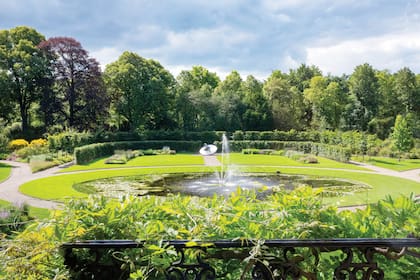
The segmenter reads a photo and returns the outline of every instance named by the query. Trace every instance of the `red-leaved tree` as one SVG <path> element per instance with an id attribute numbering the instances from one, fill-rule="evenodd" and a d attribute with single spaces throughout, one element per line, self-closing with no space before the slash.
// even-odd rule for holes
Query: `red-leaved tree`
<path id="1" fill-rule="evenodd" d="M 54 87 L 57 99 L 61 100 L 61 114 L 65 121 L 67 126 L 71 128 L 75 128 L 80 130 L 93 129 L 102 124 L 107 116 L 109 104 L 109 100 L 103 80 L 99 64 L 95 59 L 89 58 L 88 53 L 79 42 L 72 38 L 66 37 L 54 37 L 40 43 L 39 47 L 46 52 L 53 58 L 51 62 L 55 81 Z"/>

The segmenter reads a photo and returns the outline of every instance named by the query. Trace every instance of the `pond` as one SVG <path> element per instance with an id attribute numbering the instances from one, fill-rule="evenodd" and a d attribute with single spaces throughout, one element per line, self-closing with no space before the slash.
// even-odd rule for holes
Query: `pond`
<path id="1" fill-rule="evenodd" d="M 208 173 L 188 173 L 184 174 L 164 174 L 144 175 L 124 177 L 116 177 L 85 182 L 75 185 L 74 188 L 78 191 L 91 194 L 93 193 L 100 194 L 111 197 L 117 197 L 128 194 L 137 196 L 150 195 L 161 195 L 178 194 L 199 196 L 203 197 L 207 196 L 220 195 L 227 196 L 231 193 L 236 191 L 239 187 L 244 190 L 255 190 L 261 198 L 274 192 L 284 190 L 291 190 L 297 187 L 304 185 L 310 186 L 314 188 L 323 188 L 324 196 L 341 196 L 358 192 L 365 191 L 369 186 L 356 182 L 349 181 L 341 179 L 336 179 L 298 175 L 291 175 L 267 173 L 243 174 L 231 177 L 228 182 L 221 181 L 218 177 Z"/>

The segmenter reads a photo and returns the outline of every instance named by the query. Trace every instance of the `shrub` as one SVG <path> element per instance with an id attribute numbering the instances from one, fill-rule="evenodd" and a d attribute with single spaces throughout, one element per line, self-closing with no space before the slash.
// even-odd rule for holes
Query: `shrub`
<path id="1" fill-rule="evenodd" d="M 242 154 L 258 154 L 260 150 L 258 149 L 253 149 L 249 148 L 251 149 L 244 149 L 242 150 Z"/>
<path id="2" fill-rule="evenodd" d="M 30 144 L 24 139 L 16 139 L 9 142 L 8 146 L 10 150 L 14 151 L 28 146 Z"/>
<path id="3" fill-rule="evenodd" d="M 47 141 L 44 139 L 36 139 L 31 141 L 29 145 L 20 149 L 16 151 L 16 155 L 21 158 L 28 158 L 32 156 L 37 155 L 48 153 L 49 151 L 47 144 Z"/>
<path id="4" fill-rule="evenodd" d="M 49 148 L 53 151 L 57 151 L 61 150 L 66 151 L 72 153 L 76 147 L 78 147 L 89 144 L 95 142 L 94 136 L 90 133 L 86 132 L 81 132 L 67 131 L 57 134 L 48 136 L 48 140 Z"/>
<path id="5" fill-rule="evenodd" d="M 74 154 L 75 159 L 77 164 L 86 164 L 91 161 L 101 157 L 108 156 L 112 155 L 115 150 L 126 150 L 130 149 L 135 150 L 142 150 L 145 155 L 149 153 L 149 151 L 144 151 L 151 149 L 159 150 L 165 146 L 171 147 L 177 151 L 191 151 L 195 152 L 199 150 L 202 144 L 201 141 L 124 141 L 122 142 L 112 142 L 100 143 L 92 144 L 81 147 L 76 148 Z M 174 153 L 175 151 L 170 150 L 170 153 Z M 150 153 L 154 154 L 157 152 L 153 151 Z"/>
<path id="6" fill-rule="evenodd" d="M 36 139 L 35 139 L 31 141 L 29 145 L 35 147 L 41 147 L 46 146 L 48 145 L 48 141 L 44 139 L 40 138 Z"/>
<path id="7" fill-rule="evenodd" d="M 25 228 L 29 221 L 34 220 L 29 214 L 29 206 L 25 204 L 19 207 L 14 206 L 0 207 L 0 233 L 8 235 L 12 235 L 19 231 L 21 231 Z"/>
<path id="8" fill-rule="evenodd" d="M 307 155 L 309 156 L 306 156 L 302 159 L 301 160 L 305 163 L 311 164 L 315 164 L 319 163 L 317 158 L 316 157 L 312 155 Z"/>
<path id="9" fill-rule="evenodd" d="M 0 132 L 0 154 L 2 153 L 6 153 L 8 152 L 8 148 L 9 140 L 8 138 L 5 134 Z"/>
<path id="10" fill-rule="evenodd" d="M 152 279 L 164 279 L 163 271 L 173 262 L 177 255 L 173 248 L 168 248 L 163 240 L 181 239 L 186 240 L 238 240 L 253 239 L 256 245 L 246 256 L 259 249 L 259 240 L 274 239 L 363 238 L 388 238 L 393 237 L 404 238 L 411 233 L 418 235 L 420 231 L 418 219 L 420 212 L 420 205 L 411 197 L 403 197 L 381 201 L 376 205 L 370 205 L 366 210 L 337 212 L 335 207 L 322 205 L 319 191 L 303 187 L 290 192 L 279 192 L 268 197 L 263 203 L 257 199 L 255 193 L 239 192 L 227 197 L 200 198 L 176 195 L 168 197 L 124 197 L 116 199 L 109 199 L 102 197 L 91 197 L 87 199 L 70 201 L 63 211 L 56 213 L 50 222 L 39 222 L 29 227 L 9 242 L 5 241 L 0 270 L 4 271 L 10 279 L 82 279 L 77 277 L 90 266 L 96 267 L 102 264 L 113 264 L 121 268 L 121 263 L 113 262 L 117 257 L 130 272 L 141 274 L 141 270 Z M 110 249 L 104 258 L 95 258 L 95 253 L 88 250 L 74 250 L 71 256 L 80 268 L 78 271 L 68 271 L 58 250 L 59 245 L 65 242 L 92 240 L 97 239 L 121 239 L 155 241 L 146 244 L 146 248 L 141 248 L 119 252 Z M 394 279 L 417 279 L 420 272 L 420 260 L 407 255 L 398 261 L 381 258 L 378 261 L 386 276 L 396 275 Z M 331 279 L 333 271 L 340 261 L 340 256 L 335 253 L 331 255 L 319 254 L 314 267 L 314 258 L 305 258 L 301 264 L 304 268 L 317 270 L 323 276 L 319 279 Z M 222 279 L 240 279 L 241 270 L 248 265 L 235 260 L 223 261 L 205 258 L 207 250 L 203 250 L 203 259 L 217 269 L 230 273 Z M 83 279 L 94 279 L 92 275 L 85 274 Z M 292 256 L 298 258 L 301 251 L 297 250 Z"/>

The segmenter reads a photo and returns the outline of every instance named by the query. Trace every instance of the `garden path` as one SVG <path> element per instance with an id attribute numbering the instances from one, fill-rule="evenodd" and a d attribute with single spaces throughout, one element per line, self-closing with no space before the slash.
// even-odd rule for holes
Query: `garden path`
<path id="1" fill-rule="evenodd" d="M 19 186 L 26 182 L 45 177 L 61 175 L 55 173 L 64 167 L 55 167 L 36 173 L 32 173 L 28 164 L 19 162 L 0 160 L 0 162 L 13 166 L 10 176 L 4 181 L 0 183 L 0 199 L 5 200 L 18 205 L 25 203 L 31 206 L 42 208 L 55 209 L 59 209 L 62 205 L 56 202 L 38 199 L 23 194 L 19 192 Z M 359 162 L 352 162 L 352 163 L 366 168 L 376 173 L 403 178 L 420 182 L 420 169 L 416 169 L 402 172 L 395 171 Z M 214 166 L 221 165 L 216 156 L 204 156 L 205 165 Z M 364 206 L 354 206 L 350 207 L 344 207 L 350 210 L 359 208 Z"/>
<path id="2" fill-rule="evenodd" d="M 219 160 L 218 161 L 217 157 L 212 155 L 213 156 L 203 156 L 204 161 L 205 165 L 210 166 L 220 166 L 221 164 Z"/>
<path id="3" fill-rule="evenodd" d="M 51 201 L 43 200 L 27 196 L 19 192 L 19 186 L 26 182 L 41 178 L 52 176 L 56 172 L 61 168 L 55 167 L 36 173 L 32 173 L 29 164 L 25 163 L 10 161 L 1 160 L 0 162 L 12 166 L 11 174 L 6 180 L 0 183 L 0 199 L 8 201 L 16 205 L 28 204 L 28 205 L 41 208 L 56 209 L 60 208 L 61 204 Z"/>
<path id="4" fill-rule="evenodd" d="M 396 171 L 376 166 L 360 162 L 350 161 L 350 163 L 363 167 L 376 172 L 380 174 L 392 176 L 412 180 L 418 182 L 420 182 L 420 169 L 415 169 L 404 171 Z"/>

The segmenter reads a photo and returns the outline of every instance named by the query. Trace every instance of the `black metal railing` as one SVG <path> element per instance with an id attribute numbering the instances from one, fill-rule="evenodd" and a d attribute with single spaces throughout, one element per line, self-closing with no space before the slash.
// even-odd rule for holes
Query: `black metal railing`
<path id="1" fill-rule="evenodd" d="M 330 239 L 300 240 L 296 239 L 255 241 L 251 240 L 235 240 L 200 241 L 170 240 L 162 243 L 165 247 L 174 249 L 178 254 L 179 258 L 171 263 L 169 267 L 165 267 L 165 279 L 224 279 L 223 272 L 218 272 L 209 260 L 213 259 L 228 260 L 235 259 L 248 261 L 242 275 L 249 275 L 247 279 L 317 279 L 317 273 L 313 268 L 317 266 L 321 254 L 337 252 L 342 255 L 331 275 L 331 279 L 385 279 L 384 270 L 379 266 L 376 255 L 381 255 L 389 259 L 396 260 L 407 255 L 420 259 L 420 252 L 413 248 L 420 248 L 420 238 L 384 239 L 359 238 L 357 239 Z M 111 252 L 120 252 L 126 250 L 144 248 L 149 242 L 143 242 L 124 240 L 92 240 L 77 242 L 65 243 L 61 246 L 65 259 L 65 263 L 73 275 L 79 275 L 76 279 L 128 279 L 130 271 L 122 265 L 122 261 L 103 263 L 103 256 Z M 92 256 L 89 262 L 81 262 L 77 257 L 83 249 L 84 253 Z M 199 250 L 198 254 L 188 254 L 195 256 L 194 262 L 186 258 L 186 250 Z M 300 265 L 309 258 L 313 261 L 312 269 L 302 265 Z M 305 249 L 304 255 L 300 250 Z"/>

